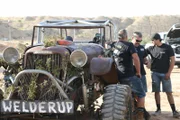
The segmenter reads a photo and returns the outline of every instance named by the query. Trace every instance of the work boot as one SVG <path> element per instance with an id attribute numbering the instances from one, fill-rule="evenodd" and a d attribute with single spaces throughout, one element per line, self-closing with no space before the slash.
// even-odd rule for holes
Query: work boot
<path id="1" fill-rule="evenodd" d="M 137 116 L 137 120 L 144 120 L 144 111 L 138 111 Z"/>
<path id="2" fill-rule="evenodd" d="M 144 119 L 146 120 L 150 120 L 151 116 L 145 109 L 144 111 Z"/>
<path id="3" fill-rule="evenodd" d="M 140 108 L 137 108 L 133 113 L 133 120 L 144 120 L 144 109 Z"/>
<path id="4" fill-rule="evenodd" d="M 136 112 L 135 110 L 132 114 L 132 120 L 136 120 Z"/>

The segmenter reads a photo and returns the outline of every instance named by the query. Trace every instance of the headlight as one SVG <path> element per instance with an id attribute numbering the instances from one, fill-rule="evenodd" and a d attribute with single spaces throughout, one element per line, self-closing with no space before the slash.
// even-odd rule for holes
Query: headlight
<path id="1" fill-rule="evenodd" d="M 85 52 L 81 50 L 76 50 L 72 52 L 70 56 L 70 59 L 71 63 L 74 67 L 78 67 L 79 68 L 84 66 L 87 62 L 88 58 Z"/>
<path id="2" fill-rule="evenodd" d="M 8 63 L 13 64 L 17 62 L 19 58 L 19 52 L 17 51 L 18 50 L 12 47 L 10 47 L 6 48 L 3 52 L 3 57 L 4 61 Z"/>

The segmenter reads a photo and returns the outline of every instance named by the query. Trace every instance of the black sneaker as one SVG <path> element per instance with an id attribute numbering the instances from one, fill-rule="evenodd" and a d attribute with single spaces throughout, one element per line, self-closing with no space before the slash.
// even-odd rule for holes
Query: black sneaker
<path id="1" fill-rule="evenodd" d="M 161 114 L 161 110 L 156 110 L 153 115 L 156 116 Z"/>
<path id="2" fill-rule="evenodd" d="M 173 117 L 175 118 L 179 118 L 180 115 L 179 112 L 175 111 L 173 113 Z"/>

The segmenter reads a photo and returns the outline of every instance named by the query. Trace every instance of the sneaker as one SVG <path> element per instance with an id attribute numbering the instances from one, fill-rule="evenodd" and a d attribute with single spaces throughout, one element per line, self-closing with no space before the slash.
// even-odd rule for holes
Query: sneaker
<path id="1" fill-rule="evenodd" d="M 179 112 L 175 111 L 173 113 L 173 117 L 175 118 L 179 118 L 180 115 Z"/>
<path id="2" fill-rule="evenodd" d="M 156 110 L 154 114 L 152 115 L 156 116 L 161 114 L 161 110 Z"/>

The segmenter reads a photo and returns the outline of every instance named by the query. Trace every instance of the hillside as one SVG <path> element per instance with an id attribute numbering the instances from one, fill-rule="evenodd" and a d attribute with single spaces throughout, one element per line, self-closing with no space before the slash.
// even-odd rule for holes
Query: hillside
<path id="1" fill-rule="evenodd" d="M 158 32 L 168 31 L 171 26 L 176 23 L 180 22 L 180 16 L 173 16 L 157 15 L 155 16 L 149 16 L 137 17 L 129 18 L 131 17 L 126 18 L 122 18 L 112 17 L 111 18 L 102 16 L 94 18 L 82 18 L 62 17 L 57 17 L 43 16 L 39 16 L 19 17 L 10 17 L 4 18 L 6 17 L 0 17 L 0 40 L 16 39 L 21 40 L 27 40 L 31 39 L 32 30 L 33 26 L 41 21 L 48 20 L 57 20 L 78 19 L 97 20 L 105 20 L 109 19 L 113 21 L 113 22 L 116 26 L 116 30 L 114 31 L 118 32 L 119 29 L 126 28 L 128 31 L 130 37 L 134 31 L 140 31 L 143 33 L 144 39 L 144 40 L 148 40 L 153 33 Z"/>

